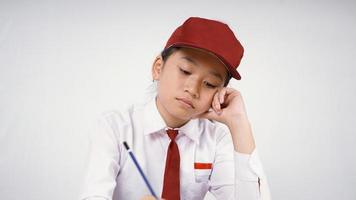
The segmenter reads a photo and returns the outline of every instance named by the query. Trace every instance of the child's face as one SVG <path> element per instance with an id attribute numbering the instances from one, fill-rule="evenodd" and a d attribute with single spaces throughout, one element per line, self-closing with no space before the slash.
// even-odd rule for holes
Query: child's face
<path id="1" fill-rule="evenodd" d="M 224 65 L 213 55 L 200 50 L 189 48 L 181 48 L 171 54 L 164 63 L 160 56 L 157 57 L 153 65 L 152 71 L 153 79 L 158 80 L 157 105 L 159 111 L 168 125 L 181 125 L 198 115 L 207 111 L 211 106 L 212 100 L 218 89 L 223 87 L 225 80 L 227 76 L 227 72 Z"/>

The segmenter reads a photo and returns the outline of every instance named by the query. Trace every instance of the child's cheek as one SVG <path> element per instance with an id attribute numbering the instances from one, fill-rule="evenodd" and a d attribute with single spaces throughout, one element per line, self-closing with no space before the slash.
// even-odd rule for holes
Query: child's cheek
<path id="1" fill-rule="evenodd" d="M 212 103 L 214 98 L 213 99 L 214 95 L 210 95 L 205 98 L 207 100 L 203 103 L 206 110 L 210 109 L 212 107 Z"/>

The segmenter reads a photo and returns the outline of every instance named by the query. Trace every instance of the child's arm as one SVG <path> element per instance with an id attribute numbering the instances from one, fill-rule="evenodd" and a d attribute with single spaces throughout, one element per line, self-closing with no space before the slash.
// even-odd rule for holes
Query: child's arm
<path id="1" fill-rule="evenodd" d="M 228 159 L 223 159 L 216 161 L 217 165 L 214 167 L 215 171 L 212 178 L 212 184 L 211 191 L 216 197 L 228 199 L 232 198 L 242 200 L 269 200 L 270 196 L 269 187 L 260 162 L 256 148 L 250 124 L 246 112 L 244 103 L 240 92 L 231 88 L 223 88 L 216 93 L 212 101 L 212 105 L 213 111 L 209 111 L 199 116 L 202 118 L 206 118 L 218 121 L 224 124 L 229 128 L 234 149 L 234 157 L 235 175 L 234 186 L 231 182 L 226 173 L 232 173 L 227 170 L 231 168 L 232 162 Z M 219 142 L 217 150 L 220 158 L 224 158 L 228 155 L 229 143 L 228 134 Z M 250 167 L 253 162 L 254 167 Z"/>
<path id="2" fill-rule="evenodd" d="M 250 123 L 249 123 L 248 119 L 244 117 L 240 117 L 235 119 L 236 121 L 228 125 L 227 125 L 230 131 L 232 138 L 234 146 L 235 151 L 242 153 L 249 154 L 251 154 L 255 148 L 255 143 L 251 129 Z"/>
<path id="3" fill-rule="evenodd" d="M 116 181 L 115 179 L 120 168 L 119 164 L 120 154 L 121 154 L 116 136 L 112 129 L 109 125 L 104 115 L 97 120 L 97 123 L 95 124 L 90 136 L 90 151 L 88 160 L 87 164 L 86 175 L 85 180 L 80 199 L 87 200 L 103 200 L 112 199 L 114 189 L 116 185 Z"/>
<path id="4" fill-rule="evenodd" d="M 233 140 L 234 148 L 237 152 L 249 154 L 255 149 L 255 144 L 250 124 L 248 120 L 247 115 L 242 97 L 239 91 L 231 88 L 224 87 L 216 93 L 213 99 L 212 103 L 212 107 L 214 111 L 206 112 L 198 117 L 206 118 L 218 121 L 226 125 L 229 129 Z"/>

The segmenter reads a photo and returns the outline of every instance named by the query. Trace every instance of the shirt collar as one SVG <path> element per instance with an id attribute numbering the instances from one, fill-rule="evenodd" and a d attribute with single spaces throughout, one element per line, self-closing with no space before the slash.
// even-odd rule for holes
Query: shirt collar
<path id="1" fill-rule="evenodd" d="M 146 135 L 159 132 L 164 131 L 168 128 L 160 114 L 157 108 L 156 101 L 156 97 L 149 99 L 144 108 L 144 134 Z M 199 144 L 199 138 L 202 132 L 201 124 L 201 120 L 199 119 L 192 119 L 189 121 L 184 125 L 180 127 L 174 129 L 184 134 L 195 142 Z"/>

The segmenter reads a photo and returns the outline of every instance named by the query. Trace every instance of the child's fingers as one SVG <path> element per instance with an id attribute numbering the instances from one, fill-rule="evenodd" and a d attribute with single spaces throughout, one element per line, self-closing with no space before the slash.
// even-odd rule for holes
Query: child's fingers
<path id="1" fill-rule="evenodd" d="M 224 88 L 226 89 L 226 94 L 230 94 L 234 92 L 238 92 L 238 91 L 232 88 L 228 87 Z"/>
<path id="2" fill-rule="evenodd" d="M 224 103 L 225 94 L 227 93 L 227 89 L 225 88 L 221 89 L 221 91 L 219 93 L 219 103 L 222 104 Z"/>
<path id="3" fill-rule="evenodd" d="M 213 98 L 212 104 L 212 108 L 213 108 L 215 112 L 219 112 L 220 108 L 219 97 L 219 92 L 216 92 Z"/>
<path id="4" fill-rule="evenodd" d="M 236 96 L 241 94 L 240 93 L 239 91 L 232 88 L 229 88 L 227 87 L 223 89 L 222 90 L 220 94 L 220 95 L 219 99 L 220 98 L 223 100 L 221 104 L 225 105 L 230 103 L 229 102 Z"/>

